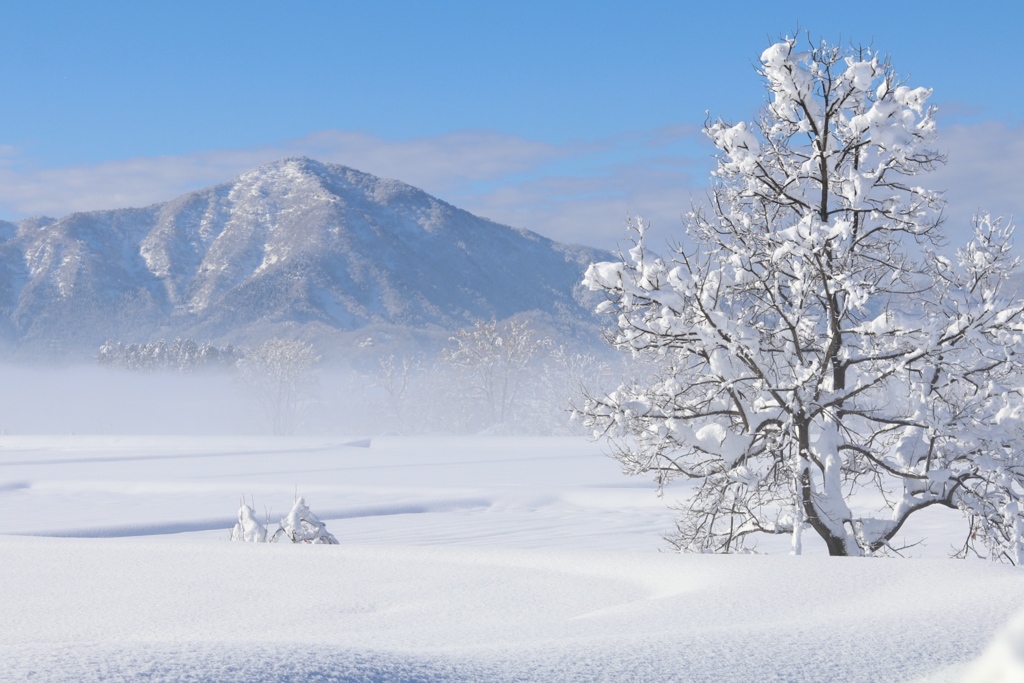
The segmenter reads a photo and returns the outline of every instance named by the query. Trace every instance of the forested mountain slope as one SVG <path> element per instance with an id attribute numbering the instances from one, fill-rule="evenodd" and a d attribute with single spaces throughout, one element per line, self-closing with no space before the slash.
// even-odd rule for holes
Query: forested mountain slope
<path id="1" fill-rule="evenodd" d="M 591 324 L 590 309 L 579 300 L 581 274 L 589 263 L 609 255 L 583 247 L 563 245 L 526 230 L 514 229 L 468 213 L 404 183 L 305 158 L 289 158 L 255 168 L 226 183 L 186 194 L 166 203 L 146 207 L 73 214 L 60 219 L 34 218 L 14 223 L 0 222 L 0 334 L 11 348 L 38 354 L 77 354 L 93 351 L 104 339 L 135 340 L 181 336 L 243 343 L 275 334 L 312 337 L 332 332 L 349 332 L 369 326 L 454 329 L 479 318 L 502 318 L 529 311 L 568 328 Z"/>

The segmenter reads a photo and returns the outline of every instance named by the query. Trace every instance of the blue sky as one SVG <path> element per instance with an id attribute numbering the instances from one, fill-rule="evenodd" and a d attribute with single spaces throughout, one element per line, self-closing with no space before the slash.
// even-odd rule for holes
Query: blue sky
<path id="1" fill-rule="evenodd" d="M 1012 3 L 821 3 L 550 2 L 298 2 L 61 2 L 5 3 L 0 14 L 0 219 L 147 204 L 226 179 L 255 165 L 291 154 L 305 154 L 410 182 L 467 209 L 560 239 L 610 247 L 619 236 L 626 213 L 642 213 L 674 231 L 693 194 L 706 186 L 710 149 L 698 133 L 706 112 L 732 120 L 752 117 L 765 98 L 753 65 L 770 40 L 800 28 L 827 39 L 869 43 L 891 54 L 896 68 L 914 84 L 933 87 L 951 163 L 929 184 L 950 189 L 951 223 L 981 206 L 1003 214 L 1024 209 L 1023 45 L 1018 34 L 1024 11 Z"/>

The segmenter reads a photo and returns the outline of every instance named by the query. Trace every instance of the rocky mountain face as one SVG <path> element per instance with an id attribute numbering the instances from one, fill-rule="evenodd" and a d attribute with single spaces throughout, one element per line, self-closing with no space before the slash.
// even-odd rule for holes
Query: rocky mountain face
<path id="1" fill-rule="evenodd" d="M 369 327 L 450 330 L 482 318 L 503 318 L 528 311 L 566 329 L 593 324 L 588 303 L 581 301 L 580 278 L 588 263 L 610 257 L 594 249 L 560 244 L 528 231 L 510 228 L 470 214 L 403 183 L 304 158 L 290 158 L 256 168 L 231 181 L 149 207 L 73 214 L 60 219 L 35 218 L 13 223 L 0 221 L 0 335 L 11 352 L 38 355 L 78 355 L 92 352 L 105 340 L 138 341 L 179 336 L 241 344 L 274 335 L 311 338 L 355 332 Z"/>

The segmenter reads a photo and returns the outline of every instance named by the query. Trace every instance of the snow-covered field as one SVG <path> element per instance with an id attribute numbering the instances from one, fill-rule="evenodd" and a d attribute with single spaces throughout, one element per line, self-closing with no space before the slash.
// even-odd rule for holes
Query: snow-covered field
<path id="1" fill-rule="evenodd" d="M 912 531 L 933 537 L 908 560 L 829 559 L 811 542 L 804 557 L 789 557 L 784 542 L 764 548 L 769 555 L 691 556 L 661 553 L 674 516 L 646 481 L 625 478 L 597 444 L 574 438 L 380 438 L 368 443 L 342 438 L 4 436 L 0 440 L 0 680 L 321 681 L 956 681 L 1024 602 L 1024 572 L 1010 567 L 942 559 L 957 530 L 957 518 L 935 514 Z M 230 543 L 228 538 L 241 498 L 274 521 L 286 512 L 297 492 L 326 523 L 341 546 L 303 546 Z M 1009 638 L 991 656 L 1013 660 L 1015 640 Z"/>

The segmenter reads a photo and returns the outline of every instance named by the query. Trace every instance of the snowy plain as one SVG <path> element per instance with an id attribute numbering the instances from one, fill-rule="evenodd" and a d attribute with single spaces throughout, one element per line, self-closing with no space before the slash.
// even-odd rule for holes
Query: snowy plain
<path id="1" fill-rule="evenodd" d="M 994 637 L 1001 638 L 987 658 L 999 666 L 978 681 L 1010 680 L 1020 640 L 1000 630 L 1024 604 L 1024 574 L 1012 567 L 944 559 L 959 530 L 957 518 L 936 514 L 907 533 L 930 536 L 930 543 L 909 548 L 910 559 L 834 559 L 810 542 L 803 557 L 788 557 L 785 541 L 763 547 L 764 555 L 699 556 L 664 553 L 674 514 L 667 504 L 680 488 L 659 499 L 648 481 L 626 478 L 600 445 L 575 437 L 359 437 L 71 436 L 0 436 L 0 643 L 0 680 L 101 681 L 961 681 Z M 231 543 L 227 539 L 242 497 L 272 521 L 286 513 L 297 492 L 326 523 L 340 546 L 304 546 Z"/>

